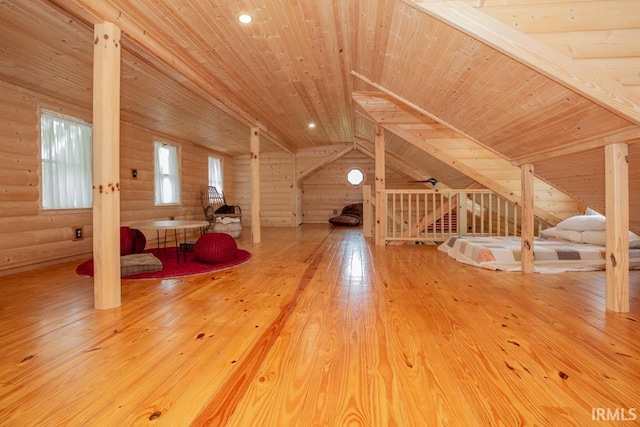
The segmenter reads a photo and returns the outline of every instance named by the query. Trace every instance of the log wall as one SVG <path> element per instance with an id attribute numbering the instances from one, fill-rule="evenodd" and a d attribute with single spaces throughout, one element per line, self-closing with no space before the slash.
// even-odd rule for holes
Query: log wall
<path id="1" fill-rule="evenodd" d="M 91 110 L 70 105 L 45 95 L 36 94 L 15 86 L 0 82 L 0 191 L 0 275 L 57 263 L 65 260 L 91 257 L 92 248 L 92 213 L 90 209 L 70 210 L 43 210 L 41 206 L 40 189 L 40 155 L 39 110 L 43 108 L 91 122 Z M 128 225 L 137 221 L 161 219 L 204 219 L 200 201 L 200 192 L 207 184 L 207 157 L 214 154 L 224 160 L 226 194 L 233 195 L 233 159 L 202 147 L 126 123 L 121 123 L 120 185 L 121 193 L 121 225 Z M 154 205 L 153 158 L 153 146 L 154 138 L 180 147 L 180 155 L 182 186 L 182 204 L 178 206 L 160 207 Z M 76 225 L 84 228 L 84 240 L 73 240 L 73 229 Z M 149 245 L 154 243 L 155 235 L 147 235 Z M 132 178 L 131 169 L 137 169 L 137 179 Z"/>
<path id="2" fill-rule="evenodd" d="M 292 154 L 284 152 L 271 152 L 267 153 L 260 153 L 261 224 L 265 226 L 291 226 L 295 225 L 293 190 L 294 158 Z M 249 154 L 234 157 L 234 166 L 233 179 L 236 190 L 236 197 L 227 201 L 232 204 L 237 204 L 241 206 L 243 215 L 243 224 L 250 225 L 251 212 L 250 163 Z"/>
<path id="3" fill-rule="evenodd" d="M 370 157 L 359 151 L 354 150 L 319 170 L 305 179 L 301 185 L 302 191 L 303 223 L 325 223 L 333 216 L 340 213 L 345 205 L 363 202 L 362 185 L 370 185 L 373 189 L 375 180 L 374 167 L 374 160 Z M 386 178 L 386 187 L 394 189 L 401 188 L 427 188 L 423 185 L 408 182 L 415 179 L 387 167 Z M 328 153 L 324 148 L 315 150 L 307 150 L 299 155 L 300 159 L 298 163 L 302 165 L 313 163 L 311 159 L 319 160 Z M 364 182 L 359 186 L 353 186 L 347 180 L 347 174 L 351 168 L 360 168 L 364 173 Z"/>

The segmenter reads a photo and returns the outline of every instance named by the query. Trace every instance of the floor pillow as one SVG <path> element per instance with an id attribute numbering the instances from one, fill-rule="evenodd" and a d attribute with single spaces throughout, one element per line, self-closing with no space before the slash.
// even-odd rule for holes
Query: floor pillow
<path id="1" fill-rule="evenodd" d="M 163 265 L 161 261 L 151 253 L 142 253 L 140 254 L 131 254 L 120 257 L 120 261 L 121 277 L 141 273 L 162 271 Z"/>
<path id="2" fill-rule="evenodd" d="M 329 219 L 330 223 L 337 226 L 356 226 L 360 225 L 361 221 L 359 217 L 352 215 L 338 215 L 340 216 L 333 217 Z"/>
<path id="3" fill-rule="evenodd" d="M 357 203 L 345 206 L 342 210 L 340 215 L 330 218 L 329 221 L 332 224 L 338 226 L 356 226 L 360 225 L 362 221 L 363 203 Z"/>

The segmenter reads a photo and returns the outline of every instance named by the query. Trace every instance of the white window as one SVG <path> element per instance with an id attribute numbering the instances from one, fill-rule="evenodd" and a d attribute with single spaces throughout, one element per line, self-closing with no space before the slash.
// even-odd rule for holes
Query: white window
<path id="1" fill-rule="evenodd" d="M 154 146 L 155 156 L 155 169 L 154 173 L 155 181 L 155 204 L 176 204 L 180 202 L 180 187 L 179 174 L 178 151 L 177 147 L 169 144 L 159 142 L 155 142 Z"/>
<path id="2" fill-rule="evenodd" d="M 221 194 L 223 191 L 223 180 L 222 159 L 212 156 L 208 156 L 208 186 L 214 186 Z"/>
<path id="3" fill-rule="evenodd" d="M 41 111 L 41 145 L 42 205 L 44 209 L 92 208 L 92 125 L 70 117 L 65 117 L 46 111 Z"/>
<path id="4" fill-rule="evenodd" d="M 354 186 L 357 186 L 361 184 L 364 180 L 364 173 L 358 168 L 353 168 L 348 171 L 347 175 L 347 179 L 350 184 Z"/>

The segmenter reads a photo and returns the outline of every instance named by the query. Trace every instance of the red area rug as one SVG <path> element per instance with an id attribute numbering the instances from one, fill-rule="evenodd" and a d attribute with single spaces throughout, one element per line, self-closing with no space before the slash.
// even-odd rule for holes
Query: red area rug
<path id="1" fill-rule="evenodd" d="M 251 255 L 248 251 L 238 248 L 237 252 L 237 256 L 235 260 L 227 263 L 215 264 L 201 263 L 194 260 L 192 252 L 187 252 L 186 263 L 184 260 L 184 253 L 180 251 L 180 261 L 177 260 L 175 247 L 169 247 L 165 249 L 153 249 L 144 251 L 154 255 L 163 263 L 163 270 L 156 272 L 148 272 L 124 276 L 123 279 L 169 278 L 212 272 L 230 268 L 244 263 L 250 260 Z M 94 272 L 93 259 L 89 259 L 81 264 L 76 269 L 76 274 L 93 277 Z"/>

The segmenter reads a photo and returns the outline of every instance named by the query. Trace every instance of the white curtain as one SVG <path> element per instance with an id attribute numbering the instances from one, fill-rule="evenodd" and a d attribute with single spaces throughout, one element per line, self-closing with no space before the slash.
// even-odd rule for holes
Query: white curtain
<path id="1" fill-rule="evenodd" d="M 155 200 L 157 204 L 168 204 L 180 202 L 180 188 L 179 177 L 178 154 L 177 146 L 156 142 L 155 145 Z"/>
<path id="2" fill-rule="evenodd" d="M 41 116 L 41 150 L 42 172 L 42 203 L 44 209 L 79 208 L 90 208 L 92 203 L 92 126 L 83 122 L 42 111 Z"/>
<path id="3" fill-rule="evenodd" d="M 222 161 L 220 158 L 209 156 L 208 161 L 208 186 L 214 186 L 221 193 L 224 191 L 223 186 L 223 180 Z"/>

